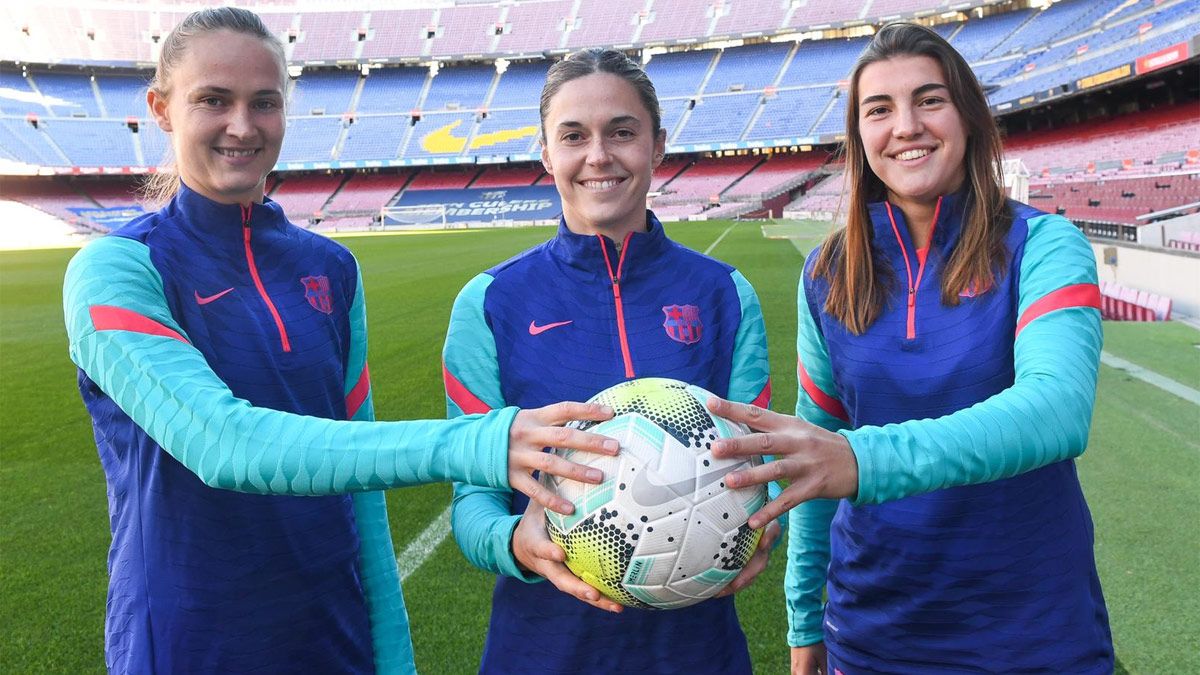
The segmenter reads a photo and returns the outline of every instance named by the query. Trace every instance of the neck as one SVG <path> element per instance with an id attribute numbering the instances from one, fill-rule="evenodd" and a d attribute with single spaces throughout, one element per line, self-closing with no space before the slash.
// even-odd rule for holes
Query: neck
<path id="1" fill-rule="evenodd" d="M 566 226 L 572 233 L 584 235 L 602 235 L 614 241 L 619 249 L 626 237 L 630 233 L 647 232 L 648 224 L 644 219 L 640 222 L 616 224 L 596 224 L 580 223 L 577 219 L 574 223 L 571 218 L 566 216 Z"/>
<path id="2" fill-rule="evenodd" d="M 915 248 L 920 249 L 927 247 L 930 243 L 937 211 L 938 201 L 930 203 L 914 203 L 910 202 L 898 203 L 893 201 L 893 208 L 897 208 L 903 213 L 909 234 Z"/>

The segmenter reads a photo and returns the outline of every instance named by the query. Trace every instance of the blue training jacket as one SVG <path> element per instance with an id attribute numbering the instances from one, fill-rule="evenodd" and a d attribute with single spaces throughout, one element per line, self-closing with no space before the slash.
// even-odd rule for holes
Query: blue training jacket
<path id="1" fill-rule="evenodd" d="M 184 186 L 170 204 L 85 247 L 69 264 L 63 291 L 71 358 L 79 368 L 79 386 L 92 420 L 107 483 L 112 535 L 105 633 L 106 664 L 111 672 L 413 672 L 415 667 L 381 488 L 451 479 L 506 488 L 508 431 L 515 409 L 451 421 L 363 423 L 374 416 L 367 364 L 365 307 L 358 264 L 343 246 L 290 224 L 273 201 L 245 207 L 215 203 Z"/>
<path id="2" fill-rule="evenodd" d="M 924 259 L 914 248 L 901 212 L 886 202 L 869 205 L 876 257 L 894 276 L 889 305 L 865 333 L 856 336 L 824 312 L 828 281 L 811 277 L 812 253 L 801 281 L 799 298 L 797 415 L 847 436 L 860 467 L 856 500 L 807 502 L 792 511 L 786 584 L 792 646 L 825 641 L 832 665 L 843 673 L 974 672 L 1109 673 L 1114 665 L 1107 613 L 1094 562 L 1092 524 L 1072 459 L 1084 451 L 1089 431 L 1102 340 L 1095 258 L 1083 234 L 1065 219 L 1010 201 L 1015 218 L 1006 239 L 1007 263 L 992 288 L 968 288 L 954 307 L 941 304 L 941 277 L 962 231 L 963 197 L 950 194 L 939 201 L 931 244 Z M 827 580 L 828 602 L 822 615 L 821 594 Z"/>
<path id="3" fill-rule="evenodd" d="M 765 331 L 757 296 L 745 278 L 733 268 L 670 241 L 653 215 L 648 213 L 648 231 L 630 234 L 617 254 L 610 238 L 575 234 L 561 221 L 556 237 L 474 278 L 463 288 L 454 305 L 444 352 L 448 412 L 452 416 L 510 405 L 537 407 L 565 400 L 584 400 L 610 386 L 634 377 L 669 377 L 693 383 L 721 396 L 767 406 L 770 394 Z M 452 528 L 460 547 L 473 565 L 498 574 L 481 673 L 675 673 L 731 675 L 750 672 L 749 656 L 732 597 L 712 599 L 682 610 L 664 611 L 627 608 L 618 616 L 594 608 L 519 570 L 510 549 L 511 535 L 528 500 L 506 489 L 488 489 L 456 484 Z"/>

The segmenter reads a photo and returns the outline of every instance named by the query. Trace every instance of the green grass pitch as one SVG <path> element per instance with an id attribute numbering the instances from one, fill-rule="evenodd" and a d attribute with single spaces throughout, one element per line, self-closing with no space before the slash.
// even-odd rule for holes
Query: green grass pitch
<path id="1" fill-rule="evenodd" d="M 7 673 L 102 673 L 106 551 L 109 541 L 104 480 L 66 350 L 61 309 L 61 279 L 71 251 L 0 252 L 0 543 L 0 662 Z M 1110 611 L 1120 673 L 1200 672 L 1200 653 L 1195 648 L 1195 608 L 1200 605 L 1200 574 L 1193 526 L 1200 497 L 1200 416 L 1195 405 L 1103 365 L 1090 445 L 1078 465 L 1096 525 L 1096 554 Z M 443 416 L 440 351 L 451 301 L 472 275 L 552 235 L 550 228 L 531 228 L 343 239 L 362 263 L 367 291 L 371 366 L 377 415 L 384 420 Z M 759 291 L 768 328 L 776 410 L 788 411 L 794 404 L 795 288 L 802 258 L 826 230 L 825 224 L 770 226 L 766 234 L 796 239 L 766 239 L 759 224 L 720 222 L 668 225 L 672 237 L 703 252 L 728 231 L 711 253 L 739 267 Z M 486 628 L 492 580 L 466 564 L 449 538 L 404 583 L 419 668 L 426 673 L 468 673 L 476 670 Z M 1107 351 L 1192 387 L 1200 387 L 1200 332 L 1181 324 L 1105 324 Z M 786 673 L 788 660 L 782 592 L 783 554 L 781 549 L 765 574 L 737 600 L 758 673 Z M 450 489 L 444 484 L 388 492 L 388 503 L 397 552 L 412 542 L 449 504 Z"/>

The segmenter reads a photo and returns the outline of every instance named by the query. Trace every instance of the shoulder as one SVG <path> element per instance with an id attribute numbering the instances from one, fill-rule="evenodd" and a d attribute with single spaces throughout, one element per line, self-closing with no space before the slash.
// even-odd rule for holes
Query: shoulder
<path id="1" fill-rule="evenodd" d="M 1026 204 L 1011 200 L 1009 204 L 1014 216 L 1012 232 L 1026 247 L 1035 246 L 1039 247 L 1061 245 L 1087 246 L 1087 236 L 1073 223 L 1062 215 L 1048 213 Z"/>
<path id="2" fill-rule="evenodd" d="M 510 277 L 544 262 L 543 255 L 551 242 L 543 242 L 520 253 L 489 269 L 485 273 L 493 278 Z"/>
<path id="3" fill-rule="evenodd" d="M 87 269 L 89 274 L 109 276 L 126 274 L 152 273 L 154 269 L 150 261 L 149 248 L 143 241 L 123 235 L 121 229 L 92 241 L 79 250 L 72 258 L 68 267 L 69 271 Z"/>

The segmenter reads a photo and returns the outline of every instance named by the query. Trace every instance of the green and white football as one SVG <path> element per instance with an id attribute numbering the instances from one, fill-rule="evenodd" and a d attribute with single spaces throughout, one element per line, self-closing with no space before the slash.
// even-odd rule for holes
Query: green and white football
<path id="1" fill-rule="evenodd" d="M 595 485 L 543 475 L 543 483 L 574 503 L 576 512 L 568 516 L 546 511 L 549 537 L 566 551 L 567 565 L 575 574 L 613 600 L 629 607 L 670 609 L 688 606 L 712 597 L 731 581 L 750 559 L 763 531 L 749 528 L 745 521 L 767 501 L 765 486 L 729 490 L 724 483 L 726 473 L 762 462 L 737 459 L 714 460 L 710 449 L 714 440 L 748 434 L 746 427 L 712 415 L 703 404 L 711 394 L 700 387 L 665 378 L 645 378 L 619 383 L 590 399 L 613 407 L 616 417 L 601 423 L 573 423 L 576 427 L 618 439 L 622 448 L 616 457 L 556 449 L 565 458 L 603 470 L 604 483 Z"/>

